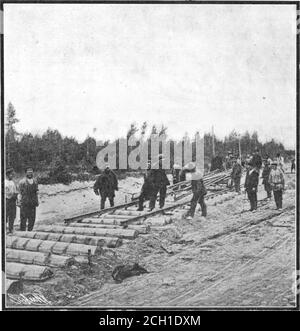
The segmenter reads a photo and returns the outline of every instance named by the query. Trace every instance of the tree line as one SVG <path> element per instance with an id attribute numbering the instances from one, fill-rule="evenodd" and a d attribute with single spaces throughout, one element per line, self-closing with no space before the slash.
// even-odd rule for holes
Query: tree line
<path id="1" fill-rule="evenodd" d="M 19 133 L 14 126 L 19 122 L 14 106 L 10 102 L 7 107 L 6 118 L 5 147 L 6 147 L 6 167 L 13 167 L 16 172 L 22 172 L 25 167 L 29 165 L 33 167 L 35 171 L 50 171 L 55 172 L 55 169 L 67 170 L 71 172 L 89 172 L 96 171 L 96 155 L 101 147 L 97 147 L 95 138 L 88 136 L 81 144 L 75 137 L 65 137 L 57 130 L 48 128 L 43 134 Z M 204 133 L 205 166 L 208 166 L 213 156 L 213 142 L 215 154 L 220 156 L 225 157 L 229 151 L 238 156 L 240 147 L 243 158 L 248 154 L 252 154 L 255 148 L 259 148 L 263 157 L 267 155 L 273 159 L 277 153 L 281 153 L 285 158 L 290 158 L 294 156 L 294 151 L 284 149 L 283 144 L 273 139 L 264 143 L 260 142 L 257 132 L 245 132 L 239 135 L 236 131 L 233 131 L 223 139 L 219 139 L 210 133 Z M 127 138 L 133 135 L 145 137 L 148 130 L 150 134 L 167 135 L 167 127 L 163 125 L 160 127 L 154 125 L 149 129 L 147 122 L 143 122 L 140 128 L 133 122 L 127 132 Z M 128 154 L 129 152 L 136 147 L 128 147 Z M 172 141 L 171 142 L 171 165 L 172 163 Z M 110 141 L 108 140 L 103 143 L 105 147 Z"/>

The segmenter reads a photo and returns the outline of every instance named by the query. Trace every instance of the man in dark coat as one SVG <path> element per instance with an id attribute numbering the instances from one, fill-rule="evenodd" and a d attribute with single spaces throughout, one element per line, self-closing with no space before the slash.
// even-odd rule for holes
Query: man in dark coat
<path id="1" fill-rule="evenodd" d="M 28 231 L 32 231 L 35 223 L 36 215 L 36 208 L 39 204 L 38 199 L 38 184 L 35 178 L 33 178 L 33 170 L 31 166 L 25 169 L 26 173 L 26 177 L 19 182 L 19 193 L 18 204 L 20 207 L 20 231 L 26 231 L 26 226 Z M 28 221 L 28 226 L 27 224 Z"/>
<path id="2" fill-rule="evenodd" d="M 192 219 L 194 216 L 197 204 L 198 203 L 200 204 L 203 218 L 207 216 L 207 207 L 204 200 L 205 196 L 207 193 L 203 180 L 203 176 L 201 172 L 196 170 L 196 168 L 195 164 L 191 163 L 187 166 L 189 166 L 192 178 L 191 183 L 193 195 L 189 212 L 187 214 L 187 219 Z"/>
<path id="3" fill-rule="evenodd" d="M 150 176 L 153 184 L 153 188 L 151 194 L 150 202 L 149 207 L 150 210 L 154 209 L 158 193 L 159 193 L 159 204 L 160 208 L 164 207 L 167 189 L 167 186 L 171 184 L 170 183 L 168 179 L 164 169 L 162 169 L 162 157 L 160 157 L 159 160 L 159 169 L 152 169 L 150 172 Z"/>
<path id="4" fill-rule="evenodd" d="M 264 186 L 264 188 L 267 193 L 267 198 L 271 199 L 271 194 L 272 190 L 271 186 L 269 182 L 269 176 L 271 169 L 268 159 L 267 159 L 264 164 L 264 168 L 262 173 L 262 177 L 263 179 L 262 183 Z"/>
<path id="5" fill-rule="evenodd" d="M 251 163 L 249 164 L 249 168 L 247 171 L 245 182 L 245 189 L 247 193 L 249 201 L 250 201 L 250 211 L 253 211 L 257 209 L 257 189 L 259 181 L 259 173 L 256 167 Z"/>
<path id="6" fill-rule="evenodd" d="M 238 158 L 234 163 L 231 174 L 231 177 L 234 184 L 235 190 L 236 192 L 240 193 L 240 184 L 242 173 L 242 167 Z"/>
<path id="7" fill-rule="evenodd" d="M 114 201 L 115 193 L 118 189 L 118 181 L 116 176 L 114 172 L 107 166 L 104 171 L 97 179 L 94 185 L 94 191 L 96 195 L 100 194 L 101 198 L 101 202 L 100 206 L 101 210 L 105 208 L 105 202 L 108 197 L 110 204 L 111 207 L 115 206 L 114 205 Z"/>
<path id="8" fill-rule="evenodd" d="M 296 159 L 292 158 L 291 163 L 291 172 L 292 174 L 295 170 L 295 160 Z"/>
<path id="9" fill-rule="evenodd" d="M 144 207 L 144 201 L 148 200 L 152 197 L 151 196 L 153 189 L 153 181 L 151 175 L 151 164 L 149 161 L 148 165 L 148 169 L 147 170 L 145 175 L 144 173 L 144 183 L 142 187 L 140 196 L 139 197 L 139 206 L 138 211 L 143 211 Z"/>

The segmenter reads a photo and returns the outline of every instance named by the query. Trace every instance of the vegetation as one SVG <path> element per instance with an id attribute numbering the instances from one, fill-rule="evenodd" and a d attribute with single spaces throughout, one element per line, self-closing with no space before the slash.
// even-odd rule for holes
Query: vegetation
<path id="1" fill-rule="evenodd" d="M 16 111 L 12 103 L 9 103 L 7 108 L 6 121 L 5 143 L 6 151 L 6 166 L 12 166 L 16 172 L 22 173 L 25 167 L 29 165 L 33 167 L 35 171 L 41 172 L 40 179 L 40 183 L 62 183 L 69 184 L 73 179 L 85 180 L 89 179 L 99 172 L 96 167 L 96 156 L 99 149 L 96 145 L 96 140 L 88 136 L 81 144 L 73 137 L 63 137 L 57 130 L 49 129 L 41 135 L 33 135 L 30 133 L 20 133 L 16 131 L 15 124 L 19 122 L 16 115 Z M 224 157 L 229 150 L 234 154 L 238 155 L 239 147 L 239 139 L 242 153 L 244 157 L 248 154 L 252 154 L 256 146 L 260 149 L 263 157 L 267 155 L 272 158 L 279 152 L 286 158 L 290 158 L 294 155 L 294 151 L 287 151 L 281 143 L 277 142 L 273 139 L 265 143 L 260 142 L 257 132 L 250 133 L 246 132 L 239 136 L 237 132 L 233 131 L 222 140 L 214 136 L 215 146 L 215 154 Z M 204 138 L 205 161 L 206 167 L 210 163 L 212 156 L 212 146 L 213 136 L 209 133 L 205 133 Z M 140 129 L 133 122 L 127 133 L 127 140 L 132 134 L 145 138 L 148 123 L 144 122 Z M 167 127 L 163 126 L 160 128 L 154 125 L 149 131 L 153 134 L 167 134 Z M 171 141 L 171 163 L 173 162 L 172 157 L 172 150 L 174 147 L 174 141 Z M 120 170 L 118 174 L 124 176 L 125 170 Z M 134 147 L 128 147 L 128 154 Z M 109 141 L 106 141 L 104 145 L 108 145 Z"/>

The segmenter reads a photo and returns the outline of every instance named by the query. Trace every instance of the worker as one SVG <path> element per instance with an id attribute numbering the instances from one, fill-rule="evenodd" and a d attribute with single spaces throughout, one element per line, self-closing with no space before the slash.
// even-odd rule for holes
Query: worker
<path id="1" fill-rule="evenodd" d="M 291 163 L 291 172 L 292 174 L 295 170 L 295 158 L 292 158 Z"/>
<path id="2" fill-rule="evenodd" d="M 14 175 L 14 171 L 13 168 L 8 168 L 6 171 L 5 187 L 6 209 L 6 222 L 8 225 L 8 234 L 12 234 L 13 233 L 14 223 L 16 216 L 16 205 L 18 193 L 17 186 L 14 181 L 13 179 Z"/>
<path id="3" fill-rule="evenodd" d="M 187 214 L 187 219 L 191 220 L 194 216 L 197 204 L 198 203 L 200 204 L 203 218 L 207 216 L 207 207 L 204 200 L 205 196 L 207 193 L 203 180 L 203 175 L 197 168 L 196 170 L 196 165 L 192 162 L 191 162 L 185 166 L 188 172 L 191 172 L 191 183 L 193 195 L 189 212 Z"/>
<path id="4" fill-rule="evenodd" d="M 232 169 L 231 176 L 234 186 L 236 192 L 239 193 L 240 193 L 240 183 L 242 174 L 242 170 L 241 161 L 238 157 L 238 159 L 234 161 L 233 167 Z"/>
<path id="5" fill-rule="evenodd" d="M 269 163 L 269 158 L 267 158 L 264 163 L 264 167 L 263 169 L 262 176 L 263 180 L 262 183 L 264 186 L 264 188 L 267 193 L 267 198 L 270 199 L 271 199 L 271 193 L 272 191 L 271 186 L 269 182 L 269 175 L 271 170 L 270 161 Z"/>
<path id="6" fill-rule="evenodd" d="M 257 170 L 259 174 L 259 172 L 262 166 L 262 158 L 260 154 L 259 153 L 259 149 L 257 148 L 255 148 L 255 151 L 250 162 Z"/>
<path id="7" fill-rule="evenodd" d="M 18 204 L 20 207 L 20 230 L 23 231 L 32 231 L 35 223 L 36 217 L 36 209 L 39 205 L 38 196 L 38 184 L 36 180 L 33 175 L 33 167 L 28 167 L 25 169 L 26 177 L 22 179 L 19 183 L 19 187 Z"/>
<path id="8" fill-rule="evenodd" d="M 112 171 L 108 165 L 107 165 L 103 173 L 97 177 L 96 181 L 94 185 L 94 191 L 96 195 L 100 195 L 101 199 L 100 206 L 101 210 L 105 208 L 105 202 L 108 197 L 110 204 L 111 208 L 112 206 L 113 208 L 114 204 L 115 191 L 118 191 L 118 182 L 116 174 Z"/>
<path id="9" fill-rule="evenodd" d="M 173 180 L 173 184 L 176 184 L 180 182 L 180 175 L 181 169 L 180 165 L 176 164 L 173 165 L 172 174 Z"/>
<path id="10" fill-rule="evenodd" d="M 158 193 L 159 193 L 159 207 L 162 208 L 164 207 L 167 189 L 167 186 L 171 184 L 170 183 L 168 179 L 164 169 L 162 169 L 162 165 L 163 155 L 159 155 L 159 168 L 157 169 L 151 169 L 150 173 L 152 184 L 153 182 L 153 188 L 151 194 L 149 208 L 150 211 L 154 209 Z"/>
<path id="11" fill-rule="evenodd" d="M 277 167 L 279 167 L 284 173 L 284 160 L 283 155 L 282 157 L 280 153 L 277 153 L 276 158 Z"/>
<path id="12" fill-rule="evenodd" d="M 245 184 L 245 191 L 247 192 L 248 198 L 250 202 L 250 211 L 255 211 L 257 208 L 257 189 L 259 181 L 259 171 L 255 165 L 251 162 L 250 161 L 246 175 Z"/>
<path id="13" fill-rule="evenodd" d="M 281 168 L 277 166 L 277 162 L 273 162 L 271 171 L 269 175 L 269 182 L 273 191 L 275 203 L 276 203 L 276 207 L 278 210 L 282 210 L 282 197 L 285 185 L 284 174 Z"/>
<path id="14" fill-rule="evenodd" d="M 149 200 L 151 196 L 153 189 L 153 181 L 151 175 L 151 162 L 148 162 L 148 164 L 146 172 L 144 175 L 144 181 L 139 198 L 139 204 L 138 211 L 143 211 L 144 207 L 144 201 Z"/>

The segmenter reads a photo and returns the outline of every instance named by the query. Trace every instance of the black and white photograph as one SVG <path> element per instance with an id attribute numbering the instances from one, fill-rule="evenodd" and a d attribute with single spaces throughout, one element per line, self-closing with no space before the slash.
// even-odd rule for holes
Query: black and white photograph
<path id="1" fill-rule="evenodd" d="M 299 238 L 298 197 L 299 49 L 300 16 L 299 2 L 136 1 L 52 2 L 2 1 L 1 6 L 1 199 L 2 310 L 138 310 L 142 309 L 223 310 L 299 310 Z M 104 314 L 99 326 L 119 325 Z M 201 319 L 195 317 L 190 322 L 197 326 Z"/>

